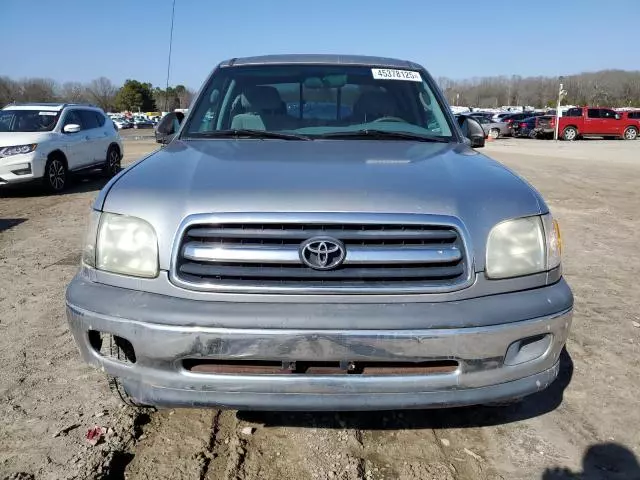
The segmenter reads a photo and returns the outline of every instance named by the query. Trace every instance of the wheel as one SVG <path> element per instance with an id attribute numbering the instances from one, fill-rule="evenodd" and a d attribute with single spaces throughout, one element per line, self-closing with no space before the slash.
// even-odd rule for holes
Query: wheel
<path id="1" fill-rule="evenodd" d="M 493 138 L 491 139 L 495 139 L 499 138 L 500 134 L 500 130 L 497 128 L 491 128 L 489 132 L 489 137 Z"/>
<path id="2" fill-rule="evenodd" d="M 566 127 L 563 131 L 562 135 L 564 140 L 568 141 L 572 141 L 576 139 L 578 135 L 578 130 L 574 127 Z"/>
<path id="3" fill-rule="evenodd" d="M 127 392 L 122 383 L 118 378 L 107 374 L 107 379 L 108 385 L 112 393 L 125 405 L 136 408 L 146 408 L 145 405 L 138 404 Z M 110 336 L 110 351 L 112 356 L 118 359 L 126 359 L 127 355 L 121 346 L 115 341 L 113 336 Z"/>
<path id="4" fill-rule="evenodd" d="M 48 190 L 53 193 L 59 193 L 63 191 L 67 184 L 67 169 L 65 161 L 58 156 L 53 156 L 46 162 L 43 180 L 45 187 Z"/>
<path id="5" fill-rule="evenodd" d="M 117 147 L 111 146 L 107 153 L 107 158 L 103 167 L 103 173 L 105 177 L 110 178 L 116 175 L 120 171 L 121 167 L 121 156 L 119 151 Z"/>
<path id="6" fill-rule="evenodd" d="M 638 129 L 635 127 L 628 127 L 624 132 L 623 138 L 626 140 L 635 140 L 638 136 Z"/>

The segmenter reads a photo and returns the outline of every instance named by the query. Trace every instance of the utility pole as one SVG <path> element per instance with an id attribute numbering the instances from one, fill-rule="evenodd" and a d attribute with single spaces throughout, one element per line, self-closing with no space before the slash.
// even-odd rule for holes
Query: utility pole
<path id="1" fill-rule="evenodd" d="M 559 80 L 560 81 L 558 95 L 556 113 L 556 118 L 554 138 L 556 142 L 558 141 L 559 129 L 559 121 L 561 114 L 561 103 L 562 99 L 567 93 L 563 88 L 563 84 L 562 82 L 564 77 L 560 75 Z"/>
<path id="2" fill-rule="evenodd" d="M 168 100 L 169 102 L 168 93 L 170 73 L 171 60 L 172 46 L 172 42 L 174 25 L 175 7 L 175 0 L 173 0 L 171 23 L 170 37 L 168 58 L 167 75 L 166 81 L 165 100 L 165 111 L 168 112 Z"/>

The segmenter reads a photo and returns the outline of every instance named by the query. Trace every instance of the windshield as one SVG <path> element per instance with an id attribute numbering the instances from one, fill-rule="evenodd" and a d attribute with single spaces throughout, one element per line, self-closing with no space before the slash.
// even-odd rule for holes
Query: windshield
<path id="1" fill-rule="evenodd" d="M 399 132 L 427 137 L 452 138 L 451 128 L 429 82 L 418 71 L 374 68 L 363 66 L 319 65 L 265 65 L 255 66 L 220 68 L 213 76 L 201 95 L 189 120 L 183 131 L 183 137 L 213 137 L 212 132 L 255 130 L 259 131 L 292 133 L 312 138 L 333 137 L 340 134 L 368 130 L 380 132 Z"/>
<path id="2" fill-rule="evenodd" d="M 52 131 L 56 124 L 59 116 L 59 112 L 55 111 L 23 110 L 2 110 L 0 113 L 0 132 L 41 132 Z"/>

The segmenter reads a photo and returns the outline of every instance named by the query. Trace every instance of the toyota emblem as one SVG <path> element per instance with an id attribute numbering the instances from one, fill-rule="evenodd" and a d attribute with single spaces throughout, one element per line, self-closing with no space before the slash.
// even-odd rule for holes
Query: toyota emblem
<path id="1" fill-rule="evenodd" d="M 344 262 L 346 255 L 345 245 L 339 240 L 329 237 L 314 237 L 303 242 L 300 246 L 299 253 L 301 261 L 310 268 L 317 270 L 330 270 L 338 267 Z"/>

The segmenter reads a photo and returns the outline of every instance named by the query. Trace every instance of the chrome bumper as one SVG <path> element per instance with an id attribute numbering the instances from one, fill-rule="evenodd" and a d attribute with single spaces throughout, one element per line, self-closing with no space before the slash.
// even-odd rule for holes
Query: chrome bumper
<path id="1" fill-rule="evenodd" d="M 527 395 L 546 388 L 557 376 L 559 355 L 566 341 L 571 323 L 572 309 L 521 321 L 481 327 L 395 330 L 216 328 L 199 325 L 183 326 L 155 323 L 90 311 L 67 301 L 67 312 L 71 330 L 85 360 L 110 374 L 121 378 L 129 394 L 140 403 L 162 406 L 213 406 L 244 409 L 293 410 L 350 410 L 441 407 L 494 402 Z M 195 373 L 184 368 L 181 360 L 196 358 L 227 360 L 322 361 L 374 361 L 421 362 L 447 359 L 459 362 L 454 372 L 423 375 L 312 375 L 272 374 L 264 375 Z M 125 363 L 100 355 L 89 342 L 89 329 L 119 336 L 131 342 L 136 352 L 136 364 Z M 509 347 L 519 340 L 544 335 L 548 343 L 535 357 L 521 363 L 506 365 L 505 360 Z M 147 295 L 121 289 L 124 295 Z M 495 308 L 500 309 L 500 294 L 495 298 Z M 141 297 L 140 308 L 145 308 L 146 302 Z M 378 307 L 374 304 L 369 306 L 373 311 Z"/>

